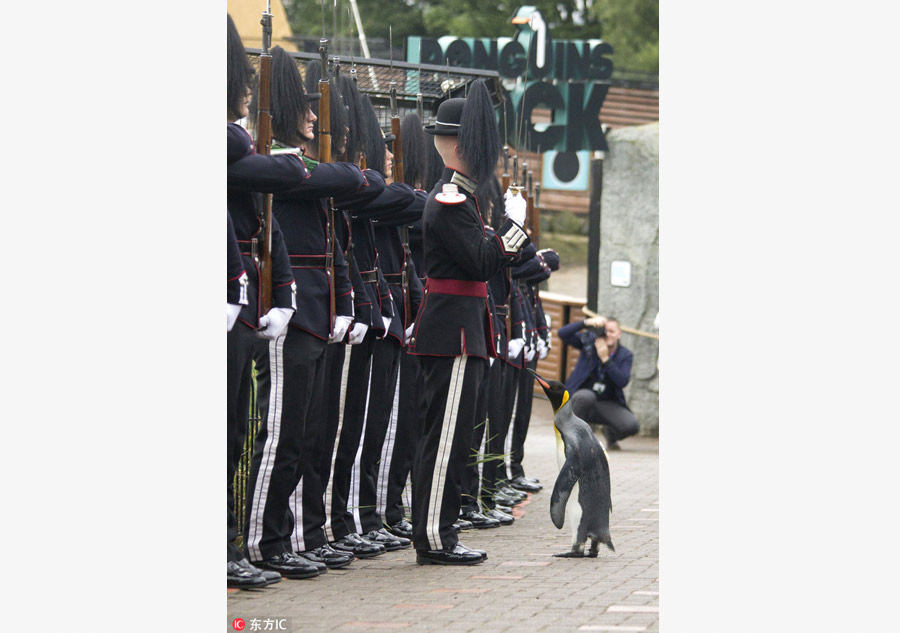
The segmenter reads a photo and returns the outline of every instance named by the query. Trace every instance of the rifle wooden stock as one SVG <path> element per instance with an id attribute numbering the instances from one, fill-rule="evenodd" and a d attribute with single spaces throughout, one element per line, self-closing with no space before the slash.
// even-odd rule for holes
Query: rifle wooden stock
<path id="1" fill-rule="evenodd" d="M 401 229 L 401 241 L 404 252 L 404 257 L 401 272 L 401 289 L 404 303 L 403 307 L 404 313 L 403 327 L 407 328 L 407 322 L 413 318 L 411 307 L 411 296 L 409 284 L 409 261 L 411 257 L 411 252 L 409 245 L 408 227 L 404 225 Z M 394 182 L 405 182 L 404 176 L 402 146 L 401 123 L 399 116 L 393 115 L 391 119 L 391 130 L 395 138 L 393 144 L 394 148 L 393 155 L 392 177 Z"/>
<path id="2" fill-rule="evenodd" d="M 394 182 L 404 182 L 404 174 L 402 148 L 401 133 L 400 126 L 401 122 L 398 116 L 391 117 L 391 128 L 392 132 L 395 137 L 393 156 L 394 154 L 393 162 L 392 175 Z"/>
<path id="3" fill-rule="evenodd" d="M 269 311 L 273 306 L 272 258 L 271 254 L 272 234 L 272 194 L 263 194 L 263 200 L 261 238 L 257 242 L 257 264 L 259 272 L 259 287 L 261 310 L 263 314 Z M 263 155 L 270 155 L 272 136 L 271 129 L 270 98 L 271 54 L 266 53 L 259 55 L 259 80 L 256 148 L 257 153 Z"/>
<path id="4" fill-rule="evenodd" d="M 322 58 L 322 76 L 318 84 L 318 90 L 321 94 L 318 110 L 319 114 L 318 121 L 318 160 L 322 163 L 332 163 L 330 121 L 330 84 L 328 77 L 327 56 L 323 51 Z M 328 224 L 326 238 L 326 249 L 328 266 L 326 270 L 329 286 L 330 314 L 330 334 L 333 334 L 336 314 L 335 285 L 334 254 L 336 249 L 335 224 L 335 215 L 331 198 L 327 198 L 325 202 L 328 219 Z M 323 48 L 326 43 L 322 42 Z"/>
<path id="5" fill-rule="evenodd" d="M 330 84 L 327 79 L 323 79 L 318 82 L 318 91 L 322 94 L 319 103 L 318 131 L 319 129 L 318 148 L 318 161 L 328 163 L 332 162 L 331 151 L 330 110 Z M 327 70 L 323 69 L 323 78 Z"/>

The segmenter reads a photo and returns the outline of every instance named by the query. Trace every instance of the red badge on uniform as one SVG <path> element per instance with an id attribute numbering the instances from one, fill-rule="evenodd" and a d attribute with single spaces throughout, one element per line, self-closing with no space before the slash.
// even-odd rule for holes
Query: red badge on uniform
<path id="1" fill-rule="evenodd" d="M 436 195 L 436 200 L 444 204 L 458 204 L 464 201 L 466 197 L 458 192 L 457 185 L 449 183 L 443 185 L 442 192 Z"/>

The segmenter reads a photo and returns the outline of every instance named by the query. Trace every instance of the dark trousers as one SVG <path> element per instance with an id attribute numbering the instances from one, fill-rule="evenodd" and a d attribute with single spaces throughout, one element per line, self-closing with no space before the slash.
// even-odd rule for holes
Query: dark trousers
<path id="1" fill-rule="evenodd" d="M 414 534 L 414 545 L 417 550 L 441 549 L 454 546 L 458 540 L 453 524 L 458 519 L 461 499 L 461 479 L 469 456 L 476 413 L 476 401 L 488 368 L 488 360 L 464 355 L 459 357 L 419 356 L 424 378 L 425 411 L 413 466 L 412 481 L 412 519 Z"/>
<path id="2" fill-rule="evenodd" d="M 401 354 L 395 397 L 387 432 L 383 446 L 378 478 L 378 511 L 387 525 L 393 525 L 401 521 L 405 515 L 402 498 L 412 466 L 417 440 L 421 407 L 422 384 L 418 358 L 404 350 Z"/>
<path id="3" fill-rule="evenodd" d="M 343 366 L 340 399 L 342 406 L 331 472 L 326 494 L 326 507 L 328 514 L 326 532 L 330 541 L 340 540 L 349 533 L 357 533 L 353 512 L 357 509 L 350 501 L 354 467 L 363 435 L 369 390 L 372 373 L 372 358 L 376 337 L 370 331 L 359 344 L 346 346 Z"/>
<path id="4" fill-rule="evenodd" d="M 227 335 L 227 443 L 228 465 L 228 516 L 227 521 L 228 561 L 239 561 L 243 556 L 236 543 L 239 532 L 236 516 L 233 483 L 246 438 L 252 387 L 252 349 L 257 336 L 251 328 L 238 321 Z"/>
<path id="5" fill-rule="evenodd" d="M 260 340 L 253 351 L 256 364 L 260 412 L 262 417 L 254 448 L 247 494 L 248 520 L 244 532 L 245 553 L 253 562 L 293 550 L 291 542 L 295 519 L 290 506 L 293 495 L 302 477 L 301 457 L 305 430 L 318 372 L 322 371 L 326 342 L 300 329 L 288 326 L 286 333 L 274 341 Z"/>
<path id="6" fill-rule="evenodd" d="M 401 344 L 392 337 L 377 340 L 373 351 L 372 369 L 366 417 L 362 441 L 354 464 L 353 483 L 351 490 L 351 502 L 355 505 L 354 518 L 358 533 L 363 534 L 383 528 L 383 517 L 377 510 L 380 461 L 396 394 L 398 374 L 400 365 Z"/>
<path id="7" fill-rule="evenodd" d="M 502 363 L 501 375 L 498 381 L 496 395 L 488 399 L 487 411 L 488 415 L 486 453 L 482 475 L 481 503 L 490 509 L 496 506 L 493 496 L 500 485 L 506 483 L 505 454 L 506 441 L 510 425 L 513 402 L 515 398 L 520 369 L 498 360 L 495 365 Z"/>
<path id="8" fill-rule="evenodd" d="M 601 425 L 610 429 L 614 442 L 639 433 L 639 424 L 632 412 L 617 402 L 610 400 L 599 400 L 592 389 L 578 389 L 572 396 L 573 411 L 576 415 L 592 425 Z"/>
<path id="9" fill-rule="evenodd" d="M 537 356 L 533 360 L 526 364 L 526 368 L 517 371 L 515 394 L 513 401 L 513 410 L 511 416 L 511 430 L 508 434 L 504 452 L 507 456 L 506 465 L 506 472 L 509 480 L 525 475 L 522 463 L 524 456 L 524 444 L 528 429 L 531 415 L 535 381 L 533 375 L 527 369 L 535 370 L 537 363 Z"/>
<path id="10" fill-rule="evenodd" d="M 322 370 L 318 372 L 313 391 L 314 395 L 310 406 L 308 419 L 311 423 L 305 426 L 301 458 L 302 477 L 292 496 L 291 509 L 295 517 L 295 525 L 291 540 L 294 551 L 301 552 L 316 549 L 328 543 L 325 531 L 326 519 L 325 490 L 330 476 L 333 452 L 337 434 L 340 408 L 341 375 L 345 351 L 345 344 L 336 343 L 326 345 Z"/>
<path id="11" fill-rule="evenodd" d="M 461 484 L 462 489 L 461 510 L 465 512 L 481 510 L 479 501 L 484 465 L 484 455 L 486 451 L 485 435 L 488 424 L 487 415 L 487 400 L 499 391 L 499 375 L 502 370 L 500 366 L 504 364 L 501 360 L 496 359 L 493 363 L 489 364 L 487 386 L 479 390 L 476 402 L 476 409 L 472 440 L 469 454 L 465 467 Z"/>

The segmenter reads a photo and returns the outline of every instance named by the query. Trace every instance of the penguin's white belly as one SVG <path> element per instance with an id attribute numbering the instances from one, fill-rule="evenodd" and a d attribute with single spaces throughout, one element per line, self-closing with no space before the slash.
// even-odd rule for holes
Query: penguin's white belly
<path id="1" fill-rule="evenodd" d="M 582 514 L 582 510 L 579 501 L 579 487 L 577 483 L 573 486 L 566 508 L 566 521 L 572 531 L 572 544 L 578 543 L 577 536 Z M 555 428 L 558 471 L 561 470 L 566 461 L 565 446 L 560 434 Z"/>

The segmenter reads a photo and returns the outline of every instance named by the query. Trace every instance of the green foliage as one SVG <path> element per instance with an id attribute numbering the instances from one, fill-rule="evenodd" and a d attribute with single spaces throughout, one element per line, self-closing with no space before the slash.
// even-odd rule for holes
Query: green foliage
<path id="1" fill-rule="evenodd" d="M 358 0 L 359 11 L 367 39 L 388 41 L 391 26 L 395 48 L 403 48 L 407 36 L 418 35 L 437 38 L 444 36 L 497 38 L 516 34 L 510 20 L 517 8 L 528 4 L 538 7 L 554 39 L 583 39 L 602 38 L 614 47 L 612 58 L 615 68 L 658 73 L 658 0 L 586 0 L 587 10 L 579 13 L 577 0 L 533 0 L 529 2 L 502 1 L 495 5 L 486 5 L 478 0 L 442 0 L 438 2 L 422 0 Z M 297 35 L 321 36 L 323 2 L 319 0 L 282 0 L 293 32 Z M 337 25 L 340 36 L 358 38 L 358 32 L 348 11 L 349 1 L 339 0 L 337 4 Z M 333 2 L 324 2 L 326 35 L 333 38 Z"/>
<path id="2" fill-rule="evenodd" d="M 541 232 L 554 233 L 569 235 L 587 235 L 588 220 L 586 216 L 581 216 L 569 211 L 557 212 L 552 212 L 544 211 L 541 215 Z"/>
<path id="3" fill-rule="evenodd" d="M 594 0 L 588 13 L 600 23 L 602 38 L 613 46 L 614 51 L 613 58 L 615 68 L 657 73 L 659 68 L 659 0 Z"/>
<path id="4" fill-rule="evenodd" d="M 586 266 L 588 259 L 588 237 L 580 235 L 571 235 L 551 232 L 545 233 L 542 232 L 540 239 L 540 248 L 551 248 L 557 252 L 563 265 L 570 268 L 573 267 Z"/>

